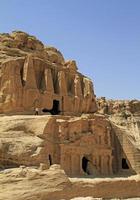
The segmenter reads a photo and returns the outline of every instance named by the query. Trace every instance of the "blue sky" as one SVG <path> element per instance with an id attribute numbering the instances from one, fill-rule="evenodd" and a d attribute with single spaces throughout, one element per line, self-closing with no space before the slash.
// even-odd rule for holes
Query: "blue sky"
<path id="1" fill-rule="evenodd" d="M 120 99 L 140 99 L 140 0 L 0 0 L 0 32 L 10 32 L 13 30 L 22 30 L 36 36 L 38 38 L 46 44 L 57 47 L 63 54 L 66 59 L 75 59 L 78 65 L 79 71 L 90 77 L 94 82 L 95 91 L 97 96 L 106 96 L 107 98 Z"/>

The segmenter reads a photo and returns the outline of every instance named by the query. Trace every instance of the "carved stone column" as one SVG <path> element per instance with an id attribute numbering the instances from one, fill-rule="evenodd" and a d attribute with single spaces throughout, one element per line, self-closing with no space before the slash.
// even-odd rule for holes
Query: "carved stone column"
<path id="1" fill-rule="evenodd" d="M 81 106 L 82 92 L 81 83 L 79 75 L 76 74 L 75 76 L 74 83 L 74 93 L 75 97 L 74 108 L 74 112 L 80 112 L 81 109 L 82 111 Z"/>
<path id="2" fill-rule="evenodd" d="M 80 77 L 77 75 L 76 74 L 74 81 L 74 90 L 75 96 L 80 97 L 81 99 L 82 95 L 82 90 L 81 86 Z"/>
<path id="3" fill-rule="evenodd" d="M 101 155 L 100 159 L 101 159 L 100 163 L 101 161 L 101 166 L 100 164 L 101 168 L 101 174 L 104 174 L 104 155 Z"/>
<path id="4" fill-rule="evenodd" d="M 65 96 L 67 95 L 67 86 L 66 82 L 65 75 L 64 71 L 60 71 L 59 73 L 58 71 L 58 80 L 60 92 L 60 95 Z"/>
<path id="5" fill-rule="evenodd" d="M 54 93 L 54 89 L 52 77 L 51 69 L 47 68 L 45 70 L 45 78 L 46 88 L 47 92 L 54 94 L 52 93 Z"/>
<path id="6" fill-rule="evenodd" d="M 107 143 L 110 147 L 111 145 L 111 139 L 110 135 L 111 131 L 111 127 L 107 127 L 107 131 L 106 135 L 107 139 Z"/>
<path id="7" fill-rule="evenodd" d="M 33 66 L 33 60 L 32 56 L 28 56 L 26 60 L 25 61 L 23 69 L 23 81 L 25 81 L 25 87 L 23 88 L 28 89 L 37 89 L 37 86 L 35 76 L 35 72 Z"/>
<path id="8" fill-rule="evenodd" d="M 74 100 L 74 112 L 79 112 L 80 108 L 80 102 L 81 102 L 80 98 L 76 96 Z"/>
<path id="9" fill-rule="evenodd" d="M 71 175 L 71 156 L 68 154 L 62 154 L 61 157 L 61 166 L 64 170 L 66 173 L 66 174 Z"/>
<path id="10" fill-rule="evenodd" d="M 105 144 L 104 137 L 103 136 L 105 135 L 102 135 L 101 138 L 101 144 L 104 145 Z"/>
<path id="11" fill-rule="evenodd" d="M 80 171 L 79 169 L 80 175 L 84 175 L 84 172 L 82 166 L 82 161 L 83 155 L 80 155 L 79 158 L 80 159 L 79 163 L 79 167 Z"/>
<path id="12" fill-rule="evenodd" d="M 96 160 L 97 165 L 97 169 L 101 174 L 101 155 L 97 155 Z"/>
<path id="13" fill-rule="evenodd" d="M 112 156 L 108 156 L 108 169 L 109 167 L 108 171 L 109 169 L 109 174 L 113 174 L 112 163 L 112 159 L 113 157 Z"/>
<path id="14" fill-rule="evenodd" d="M 71 171 L 72 175 L 79 175 L 80 173 L 80 159 L 79 155 L 72 155 L 71 158 Z"/>
<path id="15" fill-rule="evenodd" d="M 86 102 L 86 105 L 85 112 L 92 112 L 96 110 L 97 108 L 95 107 L 97 107 L 95 102 L 93 102 L 93 99 L 95 99 L 94 95 L 93 86 L 93 85 L 90 79 L 87 78 L 83 78 L 84 88 L 84 98 Z"/>
<path id="16" fill-rule="evenodd" d="M 105 154 L 102 158 L 103 162 L 103 174 L 107 175 L 109 172 L 108 160 L 108 156 L 106 155 Z"/>

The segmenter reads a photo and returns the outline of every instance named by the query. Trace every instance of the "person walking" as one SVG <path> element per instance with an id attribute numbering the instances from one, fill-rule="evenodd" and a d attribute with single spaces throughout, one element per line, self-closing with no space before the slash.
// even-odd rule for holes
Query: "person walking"
<path id="1" fill-rule="evenodd" d="M 38 115 L 39 113 L 39 108 L 36 107 L 35 110 L 35 115 Z"/>

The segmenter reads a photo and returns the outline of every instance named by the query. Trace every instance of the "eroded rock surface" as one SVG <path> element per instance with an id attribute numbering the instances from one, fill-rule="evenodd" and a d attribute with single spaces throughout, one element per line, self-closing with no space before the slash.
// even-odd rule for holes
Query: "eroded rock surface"
<path id="1" fill-rule="evenodd" d="M 5 170 L 2 172 L 0 172 L 0 200 L 6 199 L 7 200 L 57 200 L 64 199 L 62 200 L 78 199 L 82 199 L 81 197 L 85 197 L 84 199 L 96 199 L 94 198 L 102 199 L 102 197 L 109 199 L 113 197 L 124 199 L 128 197 L 140 197 L 140 191 L 139 189 L 140 185 L 140 179 L 136 176 L 128 178 L 104 179 L 95 179 L 94 181 L 91 179 L 81 179 L 83 180 L 77 179 L 73 180 L 68 178 L 64 171 L 61 169 L 59 165 L 53 165 L 47 170 L 41 170 L 37 168 L 29 167 L 25 167 L 21 166 L 20 168 L 14 168 L 9 170 Z M 90 196 L 91 198 L 87 197 Z"/>
<path id="2" fill-rule="evenodd" d="M 140 115 L 140 101 L 138 100 L 109 100 L 104 97 L 102 97 L 97 99 L 98 105 L 98 112 L 102 114 L 114 115 L 118 115 L 123 117 L 126 118 L 131 116 L 132 115 Z"/>
<path id="3" fill-rule="evenodd" d="M 1 127 L 0 128 L 0 153 L 1 169 L 16 166 L 24 165 L 28 166 L 33 165 L 39 166 L 42 162 L 49 166 L 52 164 L 60 164 L 67 174 L 71 176 L 78 176 L 89 175 L 93 177 L 106 175 L 107 176 L 123 173 L 126 174 L 132 174 L 139 173 L 139 144 L 134 139 L 133 132 L 129 129 L 124 129 L 124 127 L 119 126 L 109 119 L 102 115 L 97 114 L 85 115 L 85 114 L 80 117 L 60 116 L 29 116 L 25 115 L 11 116 L 4 116 L 0 118 Z M 126 163 L 126 166 L 122 166 L 123 158 Z"/>
<path id="4" fill-rule="evenodd" d="M 0 113 L 18 112 L 27 113 L 33 112 L 36 107 L 43 111 L 52 110 L 52 114 L 57 114 L 62 111 L 63 114 L 90 113 L 95 112 L 97 109 L 92 81 L 77 71 L 77 67 L 76 62 L 72 60 L 68 61 L 65 61 L 63 56 L 60 51 L 53 47 L 45 46 L 38 40 L 35 37 L 23 32 L 19 31 L 15 31 L 10 34 L 0 34 Z"/>
<path id="5" fill-rule="evenodd" d="M 129 101 L 119 100 L 108 100 L 101 98 L 96 100 L 92 81 L 87 77 L 78 72 L 77 63 L 73 60 L 66 61 L 60 51 L 53 47 L 45 46 L 35 37 L 20 31 L 16 31 L 9 34 L 0 34 L 0 139 L 0 200 L 4 199 L 9 200 L 66 200 L 80 197 L 103 198 L 117 198 L 140 197 L 140 181 L 139 177 L 140 169 L 140 101 L 136 100 Z M 36 109 L 39 116 L 33 115 Z"/>
<path id="6" fill-rule="evenodd" d="M 0 200 L 6 199 L 7 200 L 23 200 L 27 199 L 38 200 L 49 200 L 53 199 L 52 194 L 55 196 L 54 194 L 56 193 L 56 199 L 60 199 L 57 197 L 57 193 L 62 192 L 66 189 L 68 190 L 71 186 L 71 184 L 68 178 L 60 167 L 56 165 L 53 165 L 49 170 L 45 170 L 41 171 L 40 169 L 32 168 L 28 168 L 24 167 L 16 168 L 10 170 L 6 170 L 0 173 L 0 186 L 1 184 L 0 191 Z"/>
<path id="7" fill-rule="evenodd" d="M 132 168 L 136 170 L 139 174 L 140 170 L 140 101 L 138 100 L 108 100 L 104 97 L 97 99 L 98 105 L 98 113 L 105 114 L 108 118 L 110 121 L 118 139 L 120 144 L 123 148 L 124 153 L 131 164 Z"/>

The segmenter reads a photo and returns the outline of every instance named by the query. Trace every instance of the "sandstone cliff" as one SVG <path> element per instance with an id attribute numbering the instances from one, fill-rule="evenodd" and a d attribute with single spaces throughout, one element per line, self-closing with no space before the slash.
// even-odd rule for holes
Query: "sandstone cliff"
<path id="1" fill-rule="evenodd" d="M 0 34 L 0 112 L 2 113 L 17 112 L 32 113 L 37 106 L 42 111 L 52 110 L 52 113 L 56 114 L 62 112 L 66 114 L 70 114 L 95 112 L 97 109 L 93 87 L 92 81 L 77 71 L 77 66 L 75 61 L 71 60 L 65 61 L 63 56 L 60 51 L 53 47 L 45 46 L 38 40 L 35 37 L 23 32 L 19 31 L 15 31 L 10 34 Z"/>
<path id="2" fill-rule="evenodd" d="M 15 31 L 10 34 L 0 34 L 0 186 L 0 200 L 6 199 L 9 200 L 35 199 L 46 200 L 69 199 L 80 196 L 87 197 L 85 196 L 109 198 L 117 197 L 115 198 L 140 197 L 139 189 L 140 183 L 139 179 L 140 167 L 140 101 L 136 100 L 129 101 L 119 100 L 108 100 L 101 98 L 96 100 L 92 81 L 87 77 L 78 72 L 76 62 L 72 60 L 66 61 L 60 51 L 53 47 L 46 46 L 35 37 L 20 31 Z M 37 107 L 39 116 L 34 116 L 34 112 Z"/>

